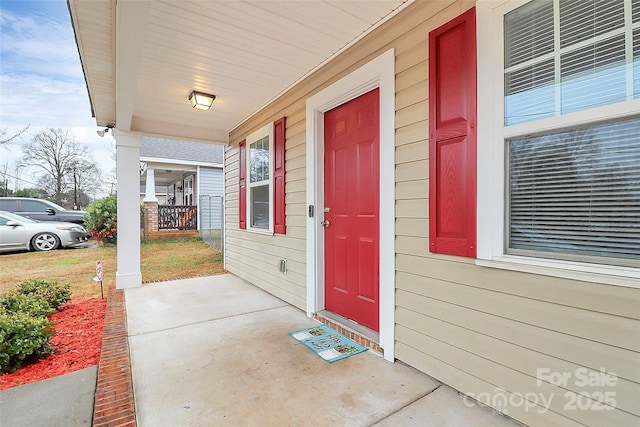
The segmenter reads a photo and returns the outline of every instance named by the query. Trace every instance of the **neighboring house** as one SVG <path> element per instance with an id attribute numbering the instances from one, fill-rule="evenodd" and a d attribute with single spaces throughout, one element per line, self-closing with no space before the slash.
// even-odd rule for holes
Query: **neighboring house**
<path id="1" fill-rule="evenodd" d="M 94 1 L 70 0 L 70 8 L 91 97 L 99 125 L 115 124 L 118 155 L 118 212 L 126 227 L 136 219 L 125 182 L 137 170 L 139 133 L 152 132 L 229 144 L 225 150 L 225 269 L 315 316 L 359 333 L 389 361 L 400 360 L 524 424 L 546 426 L 638 426 L 640 418 L 640 1 L 611 1 L 357 1 L 292 3 L 208 2 L 208 9 L 193 3 L 111 1 L 100 11 Z M 139 249 L 134 238 L 118 248 L 118 288 L 140 286 Z M 219 98 L 209 112 L 195 111 L 172 96 L 178 91 L 185 99 L 195 81 Z M 135 83 L 117 90 L 104 73 L 111 70 Z M 193 31 L 176 20 L 184 14 L 198 21 Z M 156 95 L 157 110 L 134 101 Z M 170 50 L 154 41 L 179 40 Z M 127 46 L 119 53 L 110 39 Z"/>
<path id="2" fill-rule="evenodd" d="M 222 226 L 223 170 L 224 147 L 222 145 L 145 136 L 141 139 L 140 156 L 140 203 L 155 203 L 157 207 L 157 222 L 153 221 L 160 229 L 171 230 L 177 228 L 197 230 L 220 230 Z M 182 223 L 168 221 L 177 218 L 179 214 L 190 212 L 192 207 L 194 213 L 191 221 Z"/>

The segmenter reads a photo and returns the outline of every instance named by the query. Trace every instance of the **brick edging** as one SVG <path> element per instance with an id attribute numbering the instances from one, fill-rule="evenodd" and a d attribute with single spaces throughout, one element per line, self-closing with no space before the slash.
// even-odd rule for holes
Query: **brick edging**
<path id="1" fill-rule="evenodd" d="M 111 288 L 108 293 L 105 315 L 104 327 L 100 359 L 98 369 L 96 390 L 94 404 L 93 427 L 136 427 L 136 420 L 128 339 L 127 335 L 126 314 L 124 291 Z"/>

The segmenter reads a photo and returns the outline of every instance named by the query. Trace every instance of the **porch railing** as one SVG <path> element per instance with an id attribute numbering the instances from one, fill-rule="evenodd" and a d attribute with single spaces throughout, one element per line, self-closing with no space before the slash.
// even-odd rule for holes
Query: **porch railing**
<path id="1" fill-rule="evenodd" d="M 165 229 L 192 230 L 197 230 L 197 206 L 173 205 L 158 205 L 158 229 L 161 230 Z"/>

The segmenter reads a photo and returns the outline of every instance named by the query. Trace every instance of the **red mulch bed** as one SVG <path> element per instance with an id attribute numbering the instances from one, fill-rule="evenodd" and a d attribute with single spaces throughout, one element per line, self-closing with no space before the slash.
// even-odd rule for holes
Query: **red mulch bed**
<path id="1" fill-rule="evenodd" d="M 50 339 L 56 352 L 32 363 L 24 366 L 13 373 L 0 375 L 0 390 L 42 380 L 86 368 L 98 364 L 100 356 L 106 304 L 106 299 L 88 298 L 76 298 L 64 305 L 61 310 L 51 315 L 50 319 L 57 323 L 53 326 L 57 333 Z"/>

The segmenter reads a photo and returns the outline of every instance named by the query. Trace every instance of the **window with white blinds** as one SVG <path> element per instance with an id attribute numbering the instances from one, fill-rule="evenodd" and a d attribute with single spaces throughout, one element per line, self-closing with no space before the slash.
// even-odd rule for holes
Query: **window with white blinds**
<path id="1" fill-rule="evenodd" d="M 640 98 L 640 28 L 634 30 L 633 36 L 634 44 L 633 48 L 634 62 L 634 98 Z M 640 0 L 637 2 L 640 3 Z M 640 9 L 640 7 L 637 8 Z"/>
<path id="2" fill-rule="evenodd" d="M 270 156 L 271 152 L 270 145 L 270 136 L 267 135 L 261 138 L 249 143 L 249 154 L 248 158 L 249 166 L 249 194 L 250 228 L 270 229 L 270 171 L 271 165 Z"/>
<path id="3" fill-rule="evenodd" d="M 505 126 L 526 122 L 620 102 L 640 97 L 639 56 L 640 1 L 610 0 L 561 0 L 557 2 L 546 0 L 534 0 L 506 14 L 504 18 L 505 86 Z"/>
<path id="4" fill-rule="evenodd" d="M 508 231 L 507 253 L 569 260 L 590 261 L 605 264 L 640 266 L 640 118 L 533 137 L 514 138 L 508 141 L 509 169 Z"/>
<path id="5" fill-rule="evenodd" d="M 640 98 L 640 0 L 632 0 L 632 21 L 634 25 L 633 36 L 633 55 L 634 95 L 635 100 Z"/>

